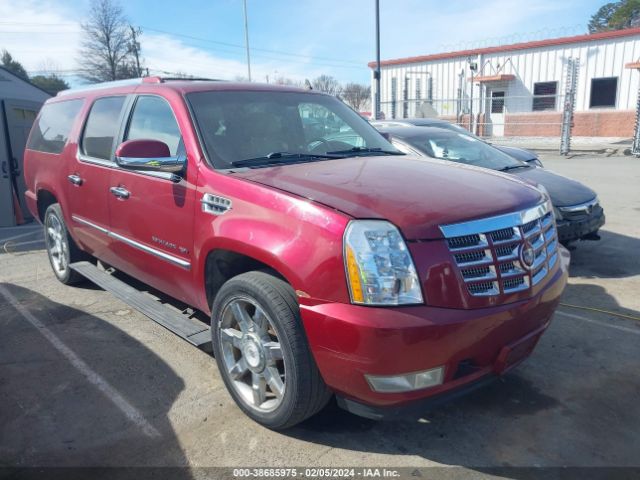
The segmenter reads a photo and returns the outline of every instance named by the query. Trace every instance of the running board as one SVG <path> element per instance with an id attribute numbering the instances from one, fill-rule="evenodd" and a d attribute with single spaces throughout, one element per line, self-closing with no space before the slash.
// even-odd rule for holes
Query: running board
<path id="1" fill-rule="evenodd" d="M 70 264 L 70 267 L 98 286 L 109 292 L 117 298 L 200 349 L 208 352 L 212 350 L 210 328 L 204 323 L 177 312 L 155 300 L 150 296 L 136 289 L 124 282 L 101 270 L 91 263 L 84 261 Z"/>

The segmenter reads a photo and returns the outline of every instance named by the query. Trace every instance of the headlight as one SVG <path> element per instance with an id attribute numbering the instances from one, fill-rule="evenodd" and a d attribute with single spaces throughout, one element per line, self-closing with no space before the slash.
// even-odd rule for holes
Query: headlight
<path id="1" fill-rule="evenodd" d="M 353 220 L 347 227 L 344 238 L 344 253 L 346 274 L 352 302 L 357 304 L 372 305 L 399 305 L 424 303 L 419 281 L 413 261 L 404 241 L 397 228 L 387 221 L 375 220 Z"/>

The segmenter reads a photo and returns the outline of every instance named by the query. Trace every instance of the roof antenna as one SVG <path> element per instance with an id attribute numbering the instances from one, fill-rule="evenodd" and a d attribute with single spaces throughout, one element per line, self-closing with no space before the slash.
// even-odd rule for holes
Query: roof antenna
<path id="1" fill-rule="evenodd" d="M 308 90 L 313 90 L 313 88 L 309 80 L 307 79 L 305 79 L 305 88 Z"/>

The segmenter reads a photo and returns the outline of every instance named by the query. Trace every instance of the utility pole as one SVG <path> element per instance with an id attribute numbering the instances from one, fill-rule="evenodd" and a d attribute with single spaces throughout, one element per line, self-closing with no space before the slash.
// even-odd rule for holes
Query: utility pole
<path id="1" fill-rule="evenodd" d="M 136 66 L 136 76 L 141 78 L 142 72 L 140 62 L 140 46 L 137 37 L 141 32 L 140 28 L 137 29 L 130 25 L 131 35 L 131 43 L 130 48 L 135 58 Z"/>
<path id="2" fill-rule="evenodd" d="M 248 25 L 247 4 L 246 0 L 243 0 L 244 22 L 246 51 L 248 79 L 250 83 L 252 80 L 251 76 L 250 53 L 249 40 Z"/>
<path id="3" fill-rule="evenodd" d="M 377 121 L 380 117 L 381 106 L 380 85 L 381 70 L 380 63 L 380 31 L 379 8 L 379 0 L 375 0 L 375 11 L 376 33 L 376 68 L 374 72 L 375 86 L 375 107 L 374 117 Z"/>

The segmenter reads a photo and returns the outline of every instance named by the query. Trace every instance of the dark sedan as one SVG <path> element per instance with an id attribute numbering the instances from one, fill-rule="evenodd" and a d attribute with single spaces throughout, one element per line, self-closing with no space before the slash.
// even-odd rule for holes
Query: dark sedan
<path id="1" fill-rule="evenodd" d="M 560 241 L 565 245 L 576 240 L 599 240 L 598 231 L 605 223 L 605 215 L 595 192 L 583 184 L 522 161 L 517 160 L 501 152 L 484 142 L 471 136 L 440 128 L 407 126 L 385 127 L 377 126 L 378 130 L 390 138 L 394 146 L 405 153 L 420 156 L 424 156 L 487 168 L 515 175 L 531 183 L 543 186 L 548 192 L 554 207 Z"/>
<path id="2" fill-rule="evenodd" d="M 409 118 L 405 119 L 400 119 L 373 121 L 371 123 L 377 128 L 382 128 L 398 126 L 407 126 L 434 127 L 446 129 L 467 135 L 491 145 L 495 148 L 518 160 L 542 167 L 543 165 L 535 153 L 529 150 L 517 147 L 502 146 L 490 143 L 473 134 L 462 126 L 437 118 Z"/>

